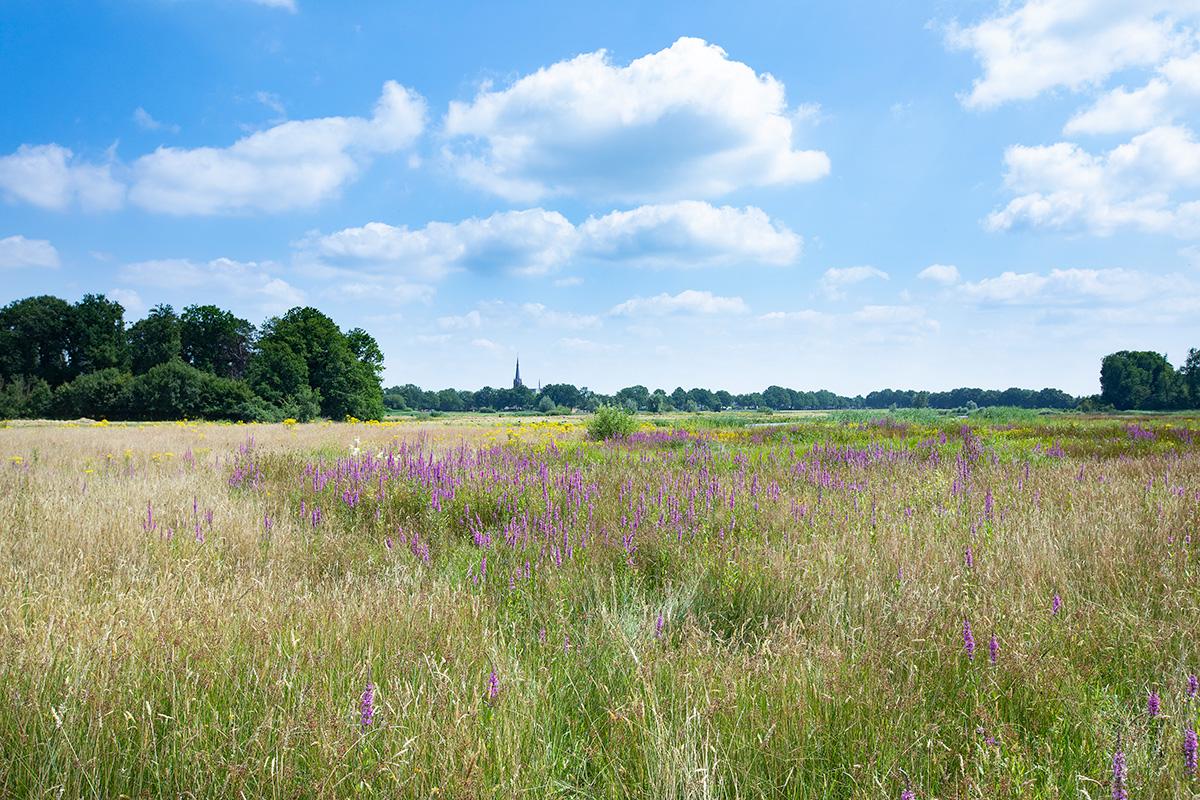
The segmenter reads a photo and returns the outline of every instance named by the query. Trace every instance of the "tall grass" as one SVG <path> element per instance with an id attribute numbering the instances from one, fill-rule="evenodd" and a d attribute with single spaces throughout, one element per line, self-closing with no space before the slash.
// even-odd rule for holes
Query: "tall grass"
<path id="1" fill-rule="evenodd" d="M 394 425 L 11 427 L 0 436 L 0 797 L 897 797 L 909 786 L 922 798 L 1106 797 L 1117 738 L 1127 756 L 1131 798 L 1194 798 L 1200 784 L 1184 773 L 1183 736 L 1200 709 L 1187 695 L 1187 676 L 1200 670 L 1200 467 L 1193 419 L 1147 422 L 1152 439 L 1122 421 L 1040 419 L 960 430 L 964 421 L 916 418 L 881 424 L 809 420 L 777 428 L 720 428 L 592 443 L 579 426 L 404 422 Z M 376 686 L 374 722 L 362 727 L 358 704 L 368 681 Z M 963 649 L 963 620 L 969 620 L 979 647 L 970 660 Z M 1162 717 L 1145 712 L 1150 689 L 1162 695 Z M 1000 649 L 993 666 L 986 643 L 994 634 Z"/>

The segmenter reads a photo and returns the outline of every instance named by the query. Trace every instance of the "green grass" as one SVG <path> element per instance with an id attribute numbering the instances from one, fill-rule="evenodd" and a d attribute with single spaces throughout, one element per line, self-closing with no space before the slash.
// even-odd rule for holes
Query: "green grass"
<path id="1" fill-rule="evenodd" d="M 1110 761 L 1118 736 L 1128 757 L 1131 798 L 1191 798 L 1200 786 L 1182 772 L 1182 732 L 1200 711 L 1184 694 L 1187 674 L 1200 671 L 1200 504 L 1200 419 L 1136 417 L 1154 438 L 1131 436 L 1128 418 L 1017 414 L 961 419 L 939 413 L 866 416 L 766 415 L 767 427 L 708 414 L 681 417 L 682 435 L 593 443 L 576 427 L 437 424 L 8 429 L 0 433 L 0 531 L 0 797 L 703 797 L 896 798 L 910 785 L 920 798 L 1107 798 Z M 375 722 L 366 730 L 358 723 L 358 701 L 368 679 L 378 687 Z M 1151 688 L 1162 694 L 1164 717 L 1151 721 L 1144 712 Z M 963 651 L 962 620 L 971 621 L 978 649 L 972 661 Z M 988 638 L 997 635 L 998 663 L 988 663 Z M 250 467 L 246 481 L 229 481 L 237 464 Z M 498 674 L 499 696 L 487 697 L 490 672 Z M 158 527 L 145 529 L 148 501 Z"/>

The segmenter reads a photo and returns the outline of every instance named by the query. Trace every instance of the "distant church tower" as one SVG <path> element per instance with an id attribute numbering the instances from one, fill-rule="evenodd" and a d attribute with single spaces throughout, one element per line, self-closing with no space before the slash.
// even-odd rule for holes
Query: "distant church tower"
<path id="1" fill-rule="evenodd" d="M 523 383 L 520 376 L 519 357 L 517 357 L 516 364 L 516 371 L 515 376 L 513 382 L 513 389 L 517 389 L 523 387 Z"/>

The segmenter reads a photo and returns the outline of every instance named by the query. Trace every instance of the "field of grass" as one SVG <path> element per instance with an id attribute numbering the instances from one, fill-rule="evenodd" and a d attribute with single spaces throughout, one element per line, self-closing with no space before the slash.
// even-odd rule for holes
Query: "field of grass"
<path id="1" fill-rule="evenodd" d="M 652 425 L 620 441 L 588 442 L 581 419 L 458 418 L 366 424 L 256 425 L 16 425 L 0 428 L 0 797 L 394 797 L 1197 798 L 1194 731 L 1200 710 L 1200 419 L 1062 416 L 964 420 L 876 415 Z"/>

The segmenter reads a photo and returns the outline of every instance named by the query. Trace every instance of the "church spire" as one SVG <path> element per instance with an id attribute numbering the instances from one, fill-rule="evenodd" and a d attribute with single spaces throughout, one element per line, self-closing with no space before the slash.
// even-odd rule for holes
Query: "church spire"
<path id="1" fill-rule="evenodd" d="M 516 369 L 515 376 L 513 382 L 513 388 L 516 389 L 521 387 L 524 385 L 520 376 L 519 355 L 516 360 Z"/>

